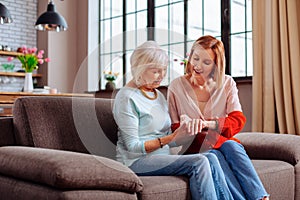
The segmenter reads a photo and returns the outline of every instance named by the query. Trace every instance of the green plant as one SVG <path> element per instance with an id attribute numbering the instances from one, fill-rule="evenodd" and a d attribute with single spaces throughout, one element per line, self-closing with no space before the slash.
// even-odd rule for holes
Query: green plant
<path id="1" fill-rule="evenodd" d="M 15 66 L 14 64 L 9 64 L 5 63 L 7 64 L 2 64 L 3 69 L 6 71 L 14 71 L 12 70 L 16 67 Z"/>

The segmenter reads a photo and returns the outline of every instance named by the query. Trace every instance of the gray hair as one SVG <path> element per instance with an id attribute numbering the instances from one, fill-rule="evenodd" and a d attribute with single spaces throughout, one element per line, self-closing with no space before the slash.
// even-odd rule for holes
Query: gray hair
<path id="1" fill-rule="evenodd" d="M 132 72 L 133 79 L 138 86 L 139 84 L 139 80 L 144 71 L 149 67 L 158 66 L 156 67 L 166 66 L 168 65 L 169 59 L 167 53 L 154 41 L 146 41 L 135 49 L 133 53 L 130 58 L 131 70 L 131 74 Z"/>

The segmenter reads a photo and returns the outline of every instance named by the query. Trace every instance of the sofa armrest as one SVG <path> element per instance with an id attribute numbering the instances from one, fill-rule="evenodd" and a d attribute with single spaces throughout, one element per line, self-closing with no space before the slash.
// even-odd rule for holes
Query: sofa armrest
<path id="1" fill-rule="evenodd" d="M 251 159 L 279 160 L 287 162 L 294 166 L 297 164 L 300 158 L 300 136 L 283 134 L 266 133 L 252 132 L 246 133 L 238 133 L 235 137 L 239 139 L 244 146 L 246 151 Z"/>
<path id="2" fill-rule="evenodd" d="M 13 146 L 7 147 L 0 147 L 0 174 L 10 177 L 48 185 L 60 189 L 91 189 L 114 190 L 129 192 L 137 192 L 141 191 L 143 186 L 141 180 L 136 175 L 136 174 L 127 167 L 116 161 L 103 157 L 86 154 L 67 151 L 29 147 Z"/>
<path id="3" fill-rule="evenodd" d="M 13 129 L 13 117 L 7 117 L 3 118 L 0 118 L 0 146 L 2 146 L 15 145 L 15 139 Z"/>

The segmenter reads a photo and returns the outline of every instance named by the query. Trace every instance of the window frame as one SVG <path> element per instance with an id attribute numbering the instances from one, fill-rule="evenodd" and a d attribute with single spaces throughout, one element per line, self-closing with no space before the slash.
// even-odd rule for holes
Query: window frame
<path id="1" fill-rule="evenodd" d="M 224 45 L 225 50 L 226 62 L 226 66 L 225 73 L 232 76 L 231 69 L 231 39 L 232 35 L 234 35 L 231 31 L 231 0 L 221 0 L 221 8 L 220 13 L 221 11 L 221 39 Z M 155 40 L 155 35 L 153 27 L 155 28 L 155 0 L 147 0 L 147 40 Z M 122 26 L 123 34 L 123 44 L 122 42 L 123 50 L 122 48 L 123 53 L 122 57 L 123 61 L 123 67 L 122 65 L 123 75 L 123 85 L 125 85 L 127 81 L 125 76 L 127 67 L 126 53 L 129 51 L 126 48 L 126 23 L 127 25 L 126 17 L 129 13 L 126 13 L 126 0 L 122 0 L 123 4 L 123 9 L 122 13 L 123 17 L 123 28 Z M 183 41 L 184 48 L 184 52 L 188 51 L 187 47 L 189 42 L 187 37 L 188 29 L 188 6 L 189 0 L 183 0 L 184 9 L 183 14 L 184 12 L 184 17 L 183 21 L 184 25 L 184 43 Z M 236 81 L 240 81 L 244 82 L 247 81 L 252 80 L 252 76 L 248 76 L 247 67 L 247 61 L 248 57 L 247 52 L 247 37 L 245 39 L 245 60 L 246 58 L 245 65 L 245 75 L 240 77 L 233 77 Z M 99 41 L 101 44 L 101 1 L 100 0 L 99 7 L 100 5 L 99 14 L 100 26 L 99 37 Z M 253 30 L 249 31 L 245 30 L 245 32 L 240 33 L 245 33 L 245 37 L 250 32 Z M 245 10 L 245 23 L 247 23 L 247 13 Z M 101 77 L 100 76 L 99 89 L 101 89 Z M 169 0 L 168 7 L 173 3 Z M 106 1 L 107 3 L 111 3 L 110 1 Z M 114 52 L 110 52 L 111 56 Z M 183 54 L 182 57 L 186 57 Z"/>

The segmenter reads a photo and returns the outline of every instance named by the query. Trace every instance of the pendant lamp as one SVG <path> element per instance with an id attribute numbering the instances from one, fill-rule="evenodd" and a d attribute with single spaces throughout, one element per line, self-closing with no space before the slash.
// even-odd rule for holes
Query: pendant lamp
<path id="1" fill-rule="evenodd" d="M 35 28 L 38 30 L 45 31 L 57 31 L 55 32 L 66 31 L 68 27 L 68 26 L 63 16 L 56 12 L 56 9 L 54 4 L 52 0 L 50 0 L 47 7 L 47 11 L 42 14 L 37 20 L 35 24 Z"/>
<path id="2" fill-rule="evenodd" d="M 8 9 L 1 3 L 0 4 L 0 24 L 9 23 L 11 23 L 13 21 L 10 14 Z"/>

